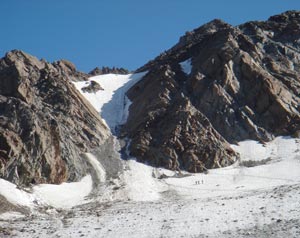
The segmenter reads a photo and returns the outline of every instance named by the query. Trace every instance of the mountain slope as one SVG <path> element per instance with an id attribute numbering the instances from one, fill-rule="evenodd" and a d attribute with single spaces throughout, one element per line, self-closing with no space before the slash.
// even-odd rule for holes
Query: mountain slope
<path id="1" fill-rule="evenodd" d="M 77 180 L 87 173 L 87 163 L 79 154 L 87 152 L 103 143 L 110 133 L 95 110 L 81 95 L 72 84 L 70 80 L 85 80 L 89 76 L 78 72 L 72 64 L 66 61 L 62 61 L 51 64 L 37 59 L 21 51 L 13 51 L 8 53 L 0 61 L 0 177 L 4 178 L 17 184 L 42 183 L 59 183 L 69 180 Z"/>
<path id="2" fill-rule="evenodd" d="M 157 166 L 162 166 L 174 169 L 184 169 L 195 172 L 208 168 L 222 167 L 233 163 L 236 159 L 237 155 L 228 148 L 228 142 L 232 143 L 247 139 L 252 139 L 262 141 L 268 141 L 279 135 L 290 135 L 297 134 L 300 128 L 300 76 L 299 72 L 300 62 L 300 12 L 290 11 L 280 15 L 274 16 L 265 22 L 251 22 L 235 27 L 220 20 L 214 20 L 180 38 L 179 43 L 142 67 L 137 71 L 149 71 L 144 79 L 132 87 L 127 94 L 132 103 L 128 120 L 123 130 L 123 136 L 130 139 L 130 153 L 141 161 L 145 161 Z"/>
<path id="3" fill-rule="evenodd" d="M 274 114 L 278 126 L 269 125 L 264 113 L 258 113 L 259 103 L 269 102 L 259 96 L 265 94 L 276 99 L 275 103 L 266 108 L 267 113 L 281 112 L 286 104 L 290 111 L 286 110 L 288 114 L 296 108 L 289 100 L 287 94 L 274 95 L 272 90 L 278 87 L 292 95 L 293 103 L 298 101 L 297 76 L 290 78 L 290 73 L 298 74 L 297 58 L 292 60 L 294 68 L 287 74 L 282 73 L 282 79 L 288 86 L 283 87 L 281 83 L 269 78 L 274 72 L 266 70 L 259 59 L 245 52 L 255 41 L 264 24 L 268 26 L 275 21 L 280 31 L 298 18 L 297 12 L 289 12 L 272 18 L 267 23 L 247 23 L 252 26 L 234 28 L 221 21 L 216 20 L 196 30 L 200 34 L 188 33 L 191 38 L 184 40 L 172 49 L 175 58 L 167 51 L 166 58 L 169 62 L 164 65 L 158 60 L 146 65 L 142 73 L 131 75 L 102 75 L 84 80 L 86 76 L 74 71 L 66 71 L 66 62 L 47 64 L 55 74 L 45 79 L 38 76 L 39 61 L 21 52 L 14 52 L 8 58 L 20 57 L 12 66 L 26 63 L 26 71 L 32 72 L 19 80 L 15 75 L 9 78 L 2 76 L 6 83 L 0 90 L 11 82 L 17 82 L 7 97 L 23 100 L 33 99 L 39 109 L 40 99 L 45 107 L 44 98 L 57 98 L 55 92 L 67 85 L 67 92 L 73 92 L 73 84 L 60 80 L 60 75 L 83 79 L 74 85 L 91 104 L 101 115 L 113 134 L 129 142 L 122 152 L 116 137 L 105 139 L 106 130 L 94 132 L 104 136 L 99 145 L 91 146 L 92 140 L 82 139 L 89 153 L 84 154 L 81 166 L 85 167 L 85 161 L 89 160 L 92 167 L 80 182 L 56 185 L 42 184 L 23 189 L 0 178 L 0 237 L 189 237 L 299 237 L 300 189 L 300 138 L 279 137 L 269 142 L 244 141 L 232 146 L 227 142 L 252 137 L 261 141 L 269 139 L 278 134 L 298 134 L 297 111 L 290 121 L 278 120 L 283 116 Z M 80 106 L 75 115 L 65 110 L 59 101 L 48 106 L 60 127 L 70 131 L 60 130 L 60 144 L 67 143 L 66 135 L 81 136 L 82 131 L 74 131 L 66 122 L 74 120 L 75 129 L 80 129 L 80 121 L 91 120 L 90 115 L 86 112 L 88 104 L 76 93 L 81 99 L 75 103 Z M 174 169 L 187 169 L 193 172 L 204 170 L 210 165 L 217 167 L 232 163 L 239 152 L 239 161 L 225 168 L 211 169 L 207 174 L 172 171 L 137 162 L 129 155 L 130 143 L 137 153 L 145 151 L 144 155 L 138 154 L 139 160 Z M 200 59 L 205 56 L 196 52 L 198 45 L 203 53 L 210 44 L 214 57 L 207 60 L 207 65 L 211 64 L 213 78 L 206 76 L 194 83 L 195 73 L 210 69 Z M 241 131 L 232 126 L 231 131 L 221 130 L 231 123 L 226 110 L 214 111 L 223 105 L 228 106 L 239 126 L 250 125 Z M 226 50 L 232 42 L 240 46 L 233 49 L 237 51 L 237 62 L 223 64 L 223 57 L 232 57 Z M 241 37 L 221 38 L 224 32 L 242 33 Z M 291 47 L 283 38 L 290 39 L 294 36 L 283 35 L 279 38 L 297 53 L 296 43 Z M 223 82 L 220 72 L 235 73 L 235 78 L 229 77 Z M 252 43 L 241 49 L 243 35 Z M 28 98 L 23 88 L 28 78 L 30 83 Z M 49 78 L 50 82 L 45 88 L 38 87 L 37 82 L 46 82 Z M 68 99 L 68 93 L 62 96 L 68 106 L 75 106 Z M 206 106 L 204 95 L 210 96 L 209 92 L 214 95 Z M 184 53 L 188 45 L 192 47 L 195 42 L 194 51 L 189 51 L 189 55 Z M 0 118 L 9 121 L 8 113 L 1 108 L 6 114 Z M 127 94 L 133 101 L 132 105 L 124 93 L 131 87 Z M 129 115 L 129 119 L 120 133 L 120 128 Z M 206 46 L 201 48 L 202 38 L 206 40 Z M 242 107 L 234 107 L 245 102 L 250 104 Z M 237 117 L 243 113 L 251 119 Z M 224 71 L 229 64 L 236 67 Z M 290 26 L 288 32 L 298 32 Z M 260 70 L 264 70 L 266 76 L 261 77 Z M 22 118 L 22 110 L 15 119 Z M 288 70 L 281 65 L 277 70 Z M 273 37 L 273 32 L 263 32 Z M 250 103 L 259 98 L 256 105 Z M 220 122 L 211 116 L 219 116 Z M 249 65 L 242 60 L 249 59 Z M 249 33 L 253 27 L 255 34 Z M 275 64 L 283 63 L 276 59 Z M 122 154 L 127 160 L 121 160 Z M 69 115 L 73 117 L 64 121 Z M 158 158 L 153 163 L 152 158 Z M 218 67 L 212 66 L 217 62 Z"/>

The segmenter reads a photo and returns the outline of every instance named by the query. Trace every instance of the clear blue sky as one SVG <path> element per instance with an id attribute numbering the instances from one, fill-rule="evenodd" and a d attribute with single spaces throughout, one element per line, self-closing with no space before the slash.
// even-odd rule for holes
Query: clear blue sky
<path id="1" fill-rule="evenodd" d="M 233 25 L 237 25 L 250 20 L 266 20 L 269 16 L 289 10 L 300 10 L 300 0 L 254 0 L 250 1 L 236 0 L 104 0 L 0 0 L 1 40 L 0 53 L 1 57 L 8 51 L 14 49 L 20 49 L 40 58 L 44 58 L 50 62 L 61 59 L 67 59 L 73 62 L 79 70 L 87 72 L 97 66 L 110 66 L 125 67 L 134 70 L 156 56 L 161 52 L 173 46 L 186 31 L 191 30 L 215 18 L 220 18 Z"/>

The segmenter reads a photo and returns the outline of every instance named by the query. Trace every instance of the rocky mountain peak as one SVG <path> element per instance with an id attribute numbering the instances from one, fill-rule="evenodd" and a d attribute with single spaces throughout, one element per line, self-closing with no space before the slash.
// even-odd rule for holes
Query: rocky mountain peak
<path id="1" fill-rule="evenodd" d="M 250 22 L 234 27 L 219 20 L 215 20 L 185 34 L 176 45 L 139 69 L 139 71 L 149 71 L 146 76 L 128 92 L 128 96 L 133 103 L 130 108 L 129 118 L 124 130 L 125 135 L 131 139 L 130 149 L 132 154 L 140 160 L 160 166 L 172 168 L 186 169 L 190 171 L 198 171 L 197 163 L 203 163 L 205 168 L 212 168 L 232 163 L 238 155 L 228 150 L 229 144 L 248 139 L 263 141 L 268 141 L 276 136 L 294 134 L 299 130 L 300 110 L 300 81 L 299 69 L 300 63 L 299 42 L 300 36 L 297 11 L 282 13 L 263 22 Z M 185 109 L 186 113 L 182 114 L 181 104 L 192 105 Z M 188 152 L 193 147 L 193 156 Z"/>
<path id="2" fill-rule="evenodd" d="M 180 36 L 179 42 L 168 50 L 162 53 L 153 60 L 150 61 L 142 67 L 137 70 L 137 72 L 147 71 L 150 67 L 159 67 L 159 65 L 167 64 L 171 64 L 178 63 L 185 60 L 189 58 L 197 48 L 199 44 L 205 44 L 205 42 L 215 39 L 219 41 L 230 39 L 230 36 L 236 34 L 235 32 L 239 30 L 219 19 L 216 19 L 201 26 L 191 31 L 187 31 L 181 38 Z M 222 42 L 218 43 L 222 45 Z"/>
<path id="3" fill-rule="evenodd" d="M 279 23 L 283 23 L 296 22 L 300 23 L 300 11 L 292 10 L 294 11 L 287 11 L 281 14 L 275 15 L 270 17 L 269 20 L 270 21 L 278 22 Z"/>
<path id="4" fill-rule="evenodd" d="M 20 50 L 13 50 L 9 52 L 8 52 L 3 59 L 8 66 L 10 66 L 18 64 L 29 65 L 33 66 L 34 65 L 40 68 L 41 68 L 44 66 L 44 62 L 40 61 L 35 57 L 28 54 Z"/>
<path id="5" fill-rule="evenodd" d="M 187 31 L 185 35 L 181 37 L 180 38 L 179 43 L 172 48 L 170 50 L 182 47 L 186 47 L 190 44 L 196 44 L 203 39 L 204 36 L 210 35 L 220 31 L 232 28 L 232 26 L 219 19 L 215 19 L 210 22 L 207 23 L 202 26 L 191 31 Z"/>

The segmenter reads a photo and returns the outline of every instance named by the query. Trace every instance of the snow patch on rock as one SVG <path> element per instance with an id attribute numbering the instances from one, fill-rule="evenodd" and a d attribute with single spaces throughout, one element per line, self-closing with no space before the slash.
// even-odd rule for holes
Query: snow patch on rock
<path id="1" fill-rule="evenodd" d="M 86 198 L 92 190 L 93 181 L 91 176 L 87 175 L 78 182 L 67 183 L 63 183 L 59 185 L 48 184 L 44 184 L 38 185 L 34 187 L 34 195 L 39 198 L 39 200 L 48 205 L 52 206 L 56 208 L 63 208 L 67 209 L 77 205 L 86 203 L 87 202 Z"/>
<path id="2" fill-rule="evenodd" d="M 180 63 L 179 63 L 181 67 L 183 72 L 188 75 L 191 73 L 192 69 L 192 62 L 190 57 L 188 60 L 187 58 L 187 60 Z"/>
<path id="3" fill-rule="evenodd" d="M 144 72 L 140 73 L 124 75 L 112 74 L 101 75 L 89 78 L 89 81 L 94 81 L 100 84 L 103 89 L 95 93 L 83 92 L 82 89 L 86 86 L 86 81 L 74 82 L 74 85 L 93 106 L 100 114 L 105 121 L 108 126 L 111 130 L 113 134 L 116 132 L 116 127 L 126 122 L 128 113 L 128 109 L 130 105 L 130 101 L 125 95 L 128 90 L 144 76 L 148 72 Z"/>

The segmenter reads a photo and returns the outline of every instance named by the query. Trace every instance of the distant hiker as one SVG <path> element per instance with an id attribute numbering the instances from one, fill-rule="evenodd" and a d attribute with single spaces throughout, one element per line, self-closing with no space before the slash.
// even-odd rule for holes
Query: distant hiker
<path id="1" fill-rule="evenodd" d="M 201 182 L 200 184 L 200 180 L 195 181 L 196 186 L 197 185 L 204 184 L 204 182 L 202 178 Z"/>

